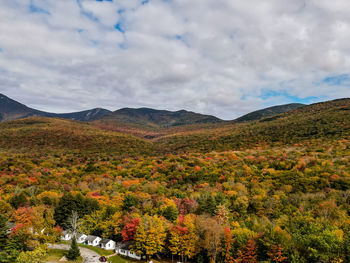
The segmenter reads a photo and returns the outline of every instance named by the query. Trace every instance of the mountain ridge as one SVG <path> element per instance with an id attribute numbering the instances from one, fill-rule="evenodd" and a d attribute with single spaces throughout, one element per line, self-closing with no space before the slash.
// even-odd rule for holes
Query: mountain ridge
<path id="1" fill-rule="evenodd" d="M 177 126 L 200 123 L 219 123 L 224 121 L 214 116 L 210 115 L 201 114 L 190 111 L 184 110 L 184 109 L 176 111 L 159 110 L 148 108 L 142 107 L 144 108 L 123 108 L 115 111 L 107 115 L 100 119 L 102 122 L 107 120 L 112 121 L 122 122 L 139 125 L 145 125 L 149 127 L 158 128 L 164 128 L 173 126 Z"/>
<path id="2" fill-rule="evenodd" d="M 308 104 L 294 103 L 290 103 L 288 104 L 278 105 L 265 108 L 251 112 L 240 117 L 234 120 L 234 122 L 239 122 L 250 121 L 259 120 L 263 118 L 278 114 L 280 114 L 306 106 Z"/>
<path id="3" fill-rule="evenodd" d="M 56 118 L 60 118 L 81 121 L 90 121 L 103 116 L 111 112 L 105 109 L 100 108 L 96 108 L 77 112 L 65 113 L 53 113 L 42 111 L 35 109 L 29 107 L 8 97 L 5 95 L 0 93 L 0 121 L 7 121 L 36 116 L 45 117 Z"/>
<path id="4" fill-rule="evenodd" d="M 283 113 L 305 106 L 304 104 L 293 103 L 274 106 L 252 112 L 230 121 L 223 120 L 215 116 L 211 115 L 202 114 L 182 109 L 177 111 L 161 110 L 144 107 L 138 108 L 131 108 L 127 107 L 112 111 L 102 108 L 96 108 L 77 112 L 65 113 L 51 113 L 31 108 L 0 93 L 0 122 L 30 117 L 35 116 L 67 119 L 86 122 L 99 121 L 105 125 L 109 121 L 108 125 L 113 129 L 113 125 L 120 128 L 125 126 L 136 125 L 137 128 L 144 129 L 157 130 L 172 127 L 176 127 L 189 125 L 206 124 L 215 124 L 232 122 L 236 123 L 255 120 L 259 120 L 263 118 Z"/>
<path id="5" fill-rule="evenodd" d="M 181 128 L 172 127 L 168 129 L 161 130 L 158 134 L 144 134 L 148 136 L 138 136 L 126 129 L 121 131 L 104 129 L 95 125 L 94 122 L 79 122 L 68 120 L 40 117 L 32 117 L 25 119 L 4 122 L 0 123 L 0 148 L 17 151 L 23 149 L 38 149 L 43 151 L 47 148 L 68 151 L 72 149 L 84 149 L 84 151 L 93 151 L 97 153 L 116 152 L 121 156 L 130 155 L 157 155 L 177 153 L 185 154 L 189 152 L 200 152 L 205 153 L 214 151 L 219 152 L 230 150 L 236 150 L 286 146 L 293 147 L 297 144 L 310 143 L 317 140 L 350 139 L 350 99 L 340 99 L 305 106 L 295 110 L 254 121 L 238 123 L 227 122 L 207 125 L 181 126 Z"/>

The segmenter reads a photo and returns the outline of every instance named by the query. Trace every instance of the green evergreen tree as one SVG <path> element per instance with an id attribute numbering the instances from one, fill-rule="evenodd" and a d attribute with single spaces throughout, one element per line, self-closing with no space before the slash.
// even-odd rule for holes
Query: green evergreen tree
<path id="1" fill-rule="evenodd" d="M 66 257 L 70 260 L 76 260 L 80 255 L 80 251 L 78 245 L 76 241 L 76 238 L 74 237 L 71 244 L 70 250 L 68 252 Z"/>
<path id="2" fill-rule="evenodd" d="M 131 207 L 137 207 L 139 202 L 137 198 L 132 195 L 128 194 L 127 194 L 124 199 L 123 202 L 123 210 L 130 211 Z"/>
<path id="3" fill-rule="evenodd" d="M 65 226 L 67 223 L 68 218 L 69 218 L 72 213 L 72 211 L 76 211 L 78 213 L 79 217 L 82 217 L 87 214 L 91 214 L 94 211 L 99 209 L 98 201 L 90 198 L 85 198 L 80 194 L 75 195 L 75 196 L 70 193 L 67 194 L 64 194 L 61 198 L 58 205 L 55 209 L 55 211 L 54 218 L 57 224 L 61 226 Z"/>
<path id="4" fill-rule="evenodd" d="M 164 213 L 162 213 L 165 218 L 171 221 L 175 221 L 177 218 L 179 213 L 178 212 L 177 208 L 175 206 L 171 205 L 167 207 L 166 207 L 163 212 Z"/>
<path id="5" fill-rule="evenodd" d="M 0 214 L 0 250 L 3 250 L 5 247 L 6 242 L 8 238 L 9 232 L 9 227 L 7 219 L 5 215 Z"/>
<path id="6" fill-rule="evenodd" d="M 345 261 L 346 262 L 350 262 L 350 227 L 348 227 L 344 229 L 344 233 L 343 246 L 343 253 Z"/>
<path id="7" fill-rule="evenodd" d="M 20 207 L 26 206 L 28 203 L 27 199 L 24 193 L 22 191 L 21 193 L 13 196 L 9 201 L 13 208 L 18 209 Z"/>

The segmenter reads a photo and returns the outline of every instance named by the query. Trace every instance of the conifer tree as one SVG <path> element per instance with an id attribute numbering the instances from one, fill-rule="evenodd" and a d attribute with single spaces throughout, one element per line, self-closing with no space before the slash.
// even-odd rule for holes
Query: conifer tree
<path id="1" fill-rule="evenodd" d="M 0 214 L 0 250 L 4 249 L 6 242 L 8 238 L 9 232 L 9 228 L 7 219 L 4 215 Z"/>
<path id="2" fill-rule="evenodd" d="M 73 238 L 70 249 L 67 254 L 67 258 L 70 260 L 76 260 L 80 255 L 80 251 L 75 237 L 73 237 Z"/>

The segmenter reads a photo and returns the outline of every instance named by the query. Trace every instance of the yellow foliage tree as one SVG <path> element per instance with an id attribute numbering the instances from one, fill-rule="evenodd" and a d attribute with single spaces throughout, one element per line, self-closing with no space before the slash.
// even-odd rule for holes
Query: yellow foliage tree
<path id="1" fill-rule="evenodd" d="M 147 215 L 141 218 L 140 224 L 137 230 L 134 242 L 133 250 L 139 253 L 145 254 L 148 258 L 157 253 L 162 251 L 165 242 L 166 234 L 165 226 L 163 221 L 159 217 L 155 216 L 149 216 Z"/>

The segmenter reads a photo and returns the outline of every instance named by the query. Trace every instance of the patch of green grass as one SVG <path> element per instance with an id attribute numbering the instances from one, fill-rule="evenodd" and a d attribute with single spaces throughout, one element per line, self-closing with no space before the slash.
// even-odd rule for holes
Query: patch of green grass
<path id="1" fill-rule="evenodd" d="M 61 262 L 59 261 L 67 252 L 67 250 L 54 249 L 50 249 L 48 252 L 48 256 L 46 260 L 46 261 L 53 262 Z M 75 261 L 66 261 L 66 263 L 79 263 L 83 262 L 83 258 L 81 257 L 80 257 Z"/>
<path id="2" fill-rule="evenodd" d="M 99 254 L 99 255 L 104 256 L 112 255 L 114 253 L 113 249 L 112 251 L 108 250 L 100 249 L 102 248 L 87 245 L 79 244 L 80 247 L 84 247 L 94 251 Z"/>
<path id="3" fill-rule="evenodd" d="M 131 261 L 121 257 L 122 256 L 116 255 L 115 256 L 108 258 L 108 262 L 111 263 L 130 263 L 134 261 Z"/>

